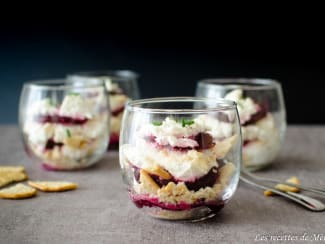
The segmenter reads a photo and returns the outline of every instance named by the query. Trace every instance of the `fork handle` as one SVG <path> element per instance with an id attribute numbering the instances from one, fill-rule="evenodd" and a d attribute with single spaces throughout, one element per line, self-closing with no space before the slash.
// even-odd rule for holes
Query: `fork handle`
<path id="1" fill-rule="evenodd" d="M 240 179 L 246 183 L 254 186 L 261 189 L 265 190 L 269 190 L 272 192 L 282 196 L 291 200 L 299 204 L 312 211 L 318 212 L 323 211 L 325 210 L 325 205 L 321 202 L 315 199 L 309 197 L 302 200 L 295 195 L 301 195 L 302 194 L 290 195 L 284 192 L 277 190 L 274 188 L 265 186 L 261 184 L 257 184 L 257 183 L 252 181 L 241 175 L 240 174 Z"/>
<path id="2" fill-rule="evenodd" d="M 255 180 L 260 181 L 266 181 L 272 183 L 278 184 L 282 184 L 299 188 L 305 191 L 307 191 L 323 196 L 325 196 L 325 190 L 320 189 L 303 185 L 300 184 L 298 185 L 286 182 L 278 181 L 280 180 L 271 179 L 263 177 L 261 177 L 246 171 L 247 170 L 242 169 L 243 173 L 244 173 Z"/>

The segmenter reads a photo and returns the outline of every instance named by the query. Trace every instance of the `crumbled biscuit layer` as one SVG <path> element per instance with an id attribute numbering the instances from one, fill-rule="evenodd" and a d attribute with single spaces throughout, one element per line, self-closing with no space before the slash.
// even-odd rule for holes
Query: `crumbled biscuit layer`
<path id="1" fill-rule="evenodd" d="M 185 203 L 192 204 L 200 200 L 211 201 L 218 199 L 221 195 L 223 191 L 228 185 L 235 171 L 235 166 L 231 163 L 226 163 L 220 170 L 220 174 L 218 179 L 213 187 L 208 187 L 202 188 L 197 191 L 189 191 L 184 182 L 176 183 L 170 181 L 167 185 L 160 188 L 152 179 L 147 173 L 142 178 L 140 173 L 140 183 L 135 183 L 134 190 L 139 194 L 148 194 L 154 197 L 158 197 L 160 202 L 164 202 L 174 204 Z"/>

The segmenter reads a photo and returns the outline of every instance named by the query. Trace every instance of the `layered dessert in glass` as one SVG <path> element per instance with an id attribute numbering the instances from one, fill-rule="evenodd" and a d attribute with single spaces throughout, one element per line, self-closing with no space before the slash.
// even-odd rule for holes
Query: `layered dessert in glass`
<path id="1" fill-rule="evenodd" d="M 121 127 L 122 119 L 125 106 L 126 103 L 132 99 L 129 96 L 125 94 L 121 88 L 118 83 L 113 83 L 111 79 L 107 78 L 106 77 L 105 82 L 106 88 L 109 93 L 110 111 L 111 115 L 110 120 L 110 149 L 114 149 L 118 148 L 119 140 L 119 135 Z"/>
<path id="2" fill-rule="evenodd" d="M 47 81 L 36 81 L 25 83 L 21 96 L 20 107 L 20 125 L 23 136 L 25 148 L 29 155 L 42 164 L 46 169 L 57 170 L 68 170 L 85 168 L 91 165 L 100 159 L 106 150 L 108 142 L 109 130 L 108 125 L 109 115 L 107 94 L 104 86 L 102 83 L 80 86 L 64 80 L 51 80 Z"/>
<path id="3" fill-rule="evenodd" d="M 281 85 L 277 81 L 262 79 L 208 79 L 203 80 L 198 83 L 196 95 L 198 96 L 217 97 L 222 97 L 236 102 L 241 124 L 243 143 L 243 165 L 247 168 L 253 170 L 262 168 L 273 162 L 280 151 L 284 136 L 286 127 L 285 116 L 285 108 L 282 93 Z"/>
<path id="4" fill-rule="evenodd" d="M 138 76 L 135 72 L 126 70 L 118 70 L 114 71 L 102 71 L 82 72 L 74 74 L 68 76 L 68 79 L 81 84 L 85 82 L 96 82 L 100 81 L 104 83 L 109 94 L 110 112 L 111 113 L 110 120 L 110 136 L 109 149 L 117 149 L 119 144 L 119 137 L 121 125 L 121 122 L 124 110 L 125 104 L 129 101 L 133 99 L 138 99 L 140 96 L 137 82 Z"/>
<path id="5" fill-rule="evenodd" d="M 144 210 L 154 217 L 166 219 L 200 219 L 215 215 L 225 204 L 233 194 L 237 184 L 241 153 L 240 147 L 241 143 L 239 124 L 234 103 L 222 101 L 195 99 L 167 98 L 163 99 L 142 100 L 131 102 L 127 109 L 123 124 L 120 152 L 120 161 L 124 178 L 128 186 L 129 196 L 136 206 Z M 163 107 L 170 106 L 170 109 L 154 109 L 159 104 Z M 184 109 L 174 110 L 173 106 L 181 106 L 183 102 Z M 218 117 L 227 118 L 227 122 L 222 121 Z M 186 107 L 193 104 L 191 108 Z"/>

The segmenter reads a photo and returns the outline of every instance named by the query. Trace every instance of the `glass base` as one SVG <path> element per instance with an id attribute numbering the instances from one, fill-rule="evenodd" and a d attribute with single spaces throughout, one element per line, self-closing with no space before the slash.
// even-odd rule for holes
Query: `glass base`
<path id="1" fill-rule="evenodd" d="M 202 206 L 187 210 L 175 211 L 162 209 L 158 207 L 144 207 L 143 210 L 151 216 L 151 217 L 164 220 L 180 221 L 191 222 L 197 222 L 206 220 L 214 217 L 224 206 L 224 204 L 220 204 L 219 206 L 215 206 L 212 210 L 211 208 L 206 206 Z"/>
<path id="2" fill-rule="evenodd" d="M 81 170 L 92 167 L 95 163 L 90 163 L 92 164 L 85 165 L 81 167 L 64 168 L 60 168 L 60 167 L 53 166 L 47 163 L 42 163 L 41 166 L 44 170 L 51 171 L 76 171 Z"/>

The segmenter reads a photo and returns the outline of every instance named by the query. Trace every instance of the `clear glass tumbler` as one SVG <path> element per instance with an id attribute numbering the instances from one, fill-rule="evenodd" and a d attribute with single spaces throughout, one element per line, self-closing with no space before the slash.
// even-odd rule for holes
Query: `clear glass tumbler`
<path id="1" fill-rule="evenodd" d="M 137 100 L 128 103 L 124 114 L 120 140 L 120 163 L 124 180 L 128 187 L 129 195 L 134 204 L 152 216 L 158 218 L 176 220 L 199 220 L 214 216 L 228 201 L 234 193 L 238 183 L 241 160 L 241 136 L 239 120 L 235 102 L 230 101 L 204 98 L 184 97 L 172 97 L 168 98 L 161 98 Z"/>
<path id="2" fill-rule="evenodd" d="M 281 85 L 277 81 L 268 79 L 206 79 L 198 82 L 196 92 L 196 96 L 202 97 L 219 98 L 223 98 L 235 101 L 237 104 L 241 125 L 243 141 L 243 166 L 250 170 L 255 170 L 263 168 L 272 163 L 278 154 L 282 145 L 286 128 L 286 114 L 285 107 Z"/>
<path id="3" fill-rule="evenodd" d="M 139 76 L 138 74 L 132 71 L 126 70 L 116 70 L 114 71 L 100 71 L 82 72 L 68 75 L 68 79 L 73 81 L 82 83 L 86 81 L 101 81 L 105 83 L 109 96 L 111 116 L 110 119 L 110 138 L 109 149 L 117 149 L 119 144 L 119 137 L 123 113 L 126 102 L 131 100 L 140 98 L 140 94 L 137 81 Z"/>
<path id="4" fill-rule="evenodd" d="M 104 84 L 100 82 L 96 83 L 79 85 L 70 81 L 62 80 L 48 80 L 44 81 L 33 81 L 25 83 L 23 87 L 20 99 L 19 116 L 19 122 L 23 137 L 24 146 L 28 154 L 36 161 L 41 163 L 46 169 L 57 170 L 68 170 L 85 168 L 97 162 L 103 155 L 106 151 L 109 139 L 109 130 L 108 123 L 109 119 L 108 96 Z"/>

